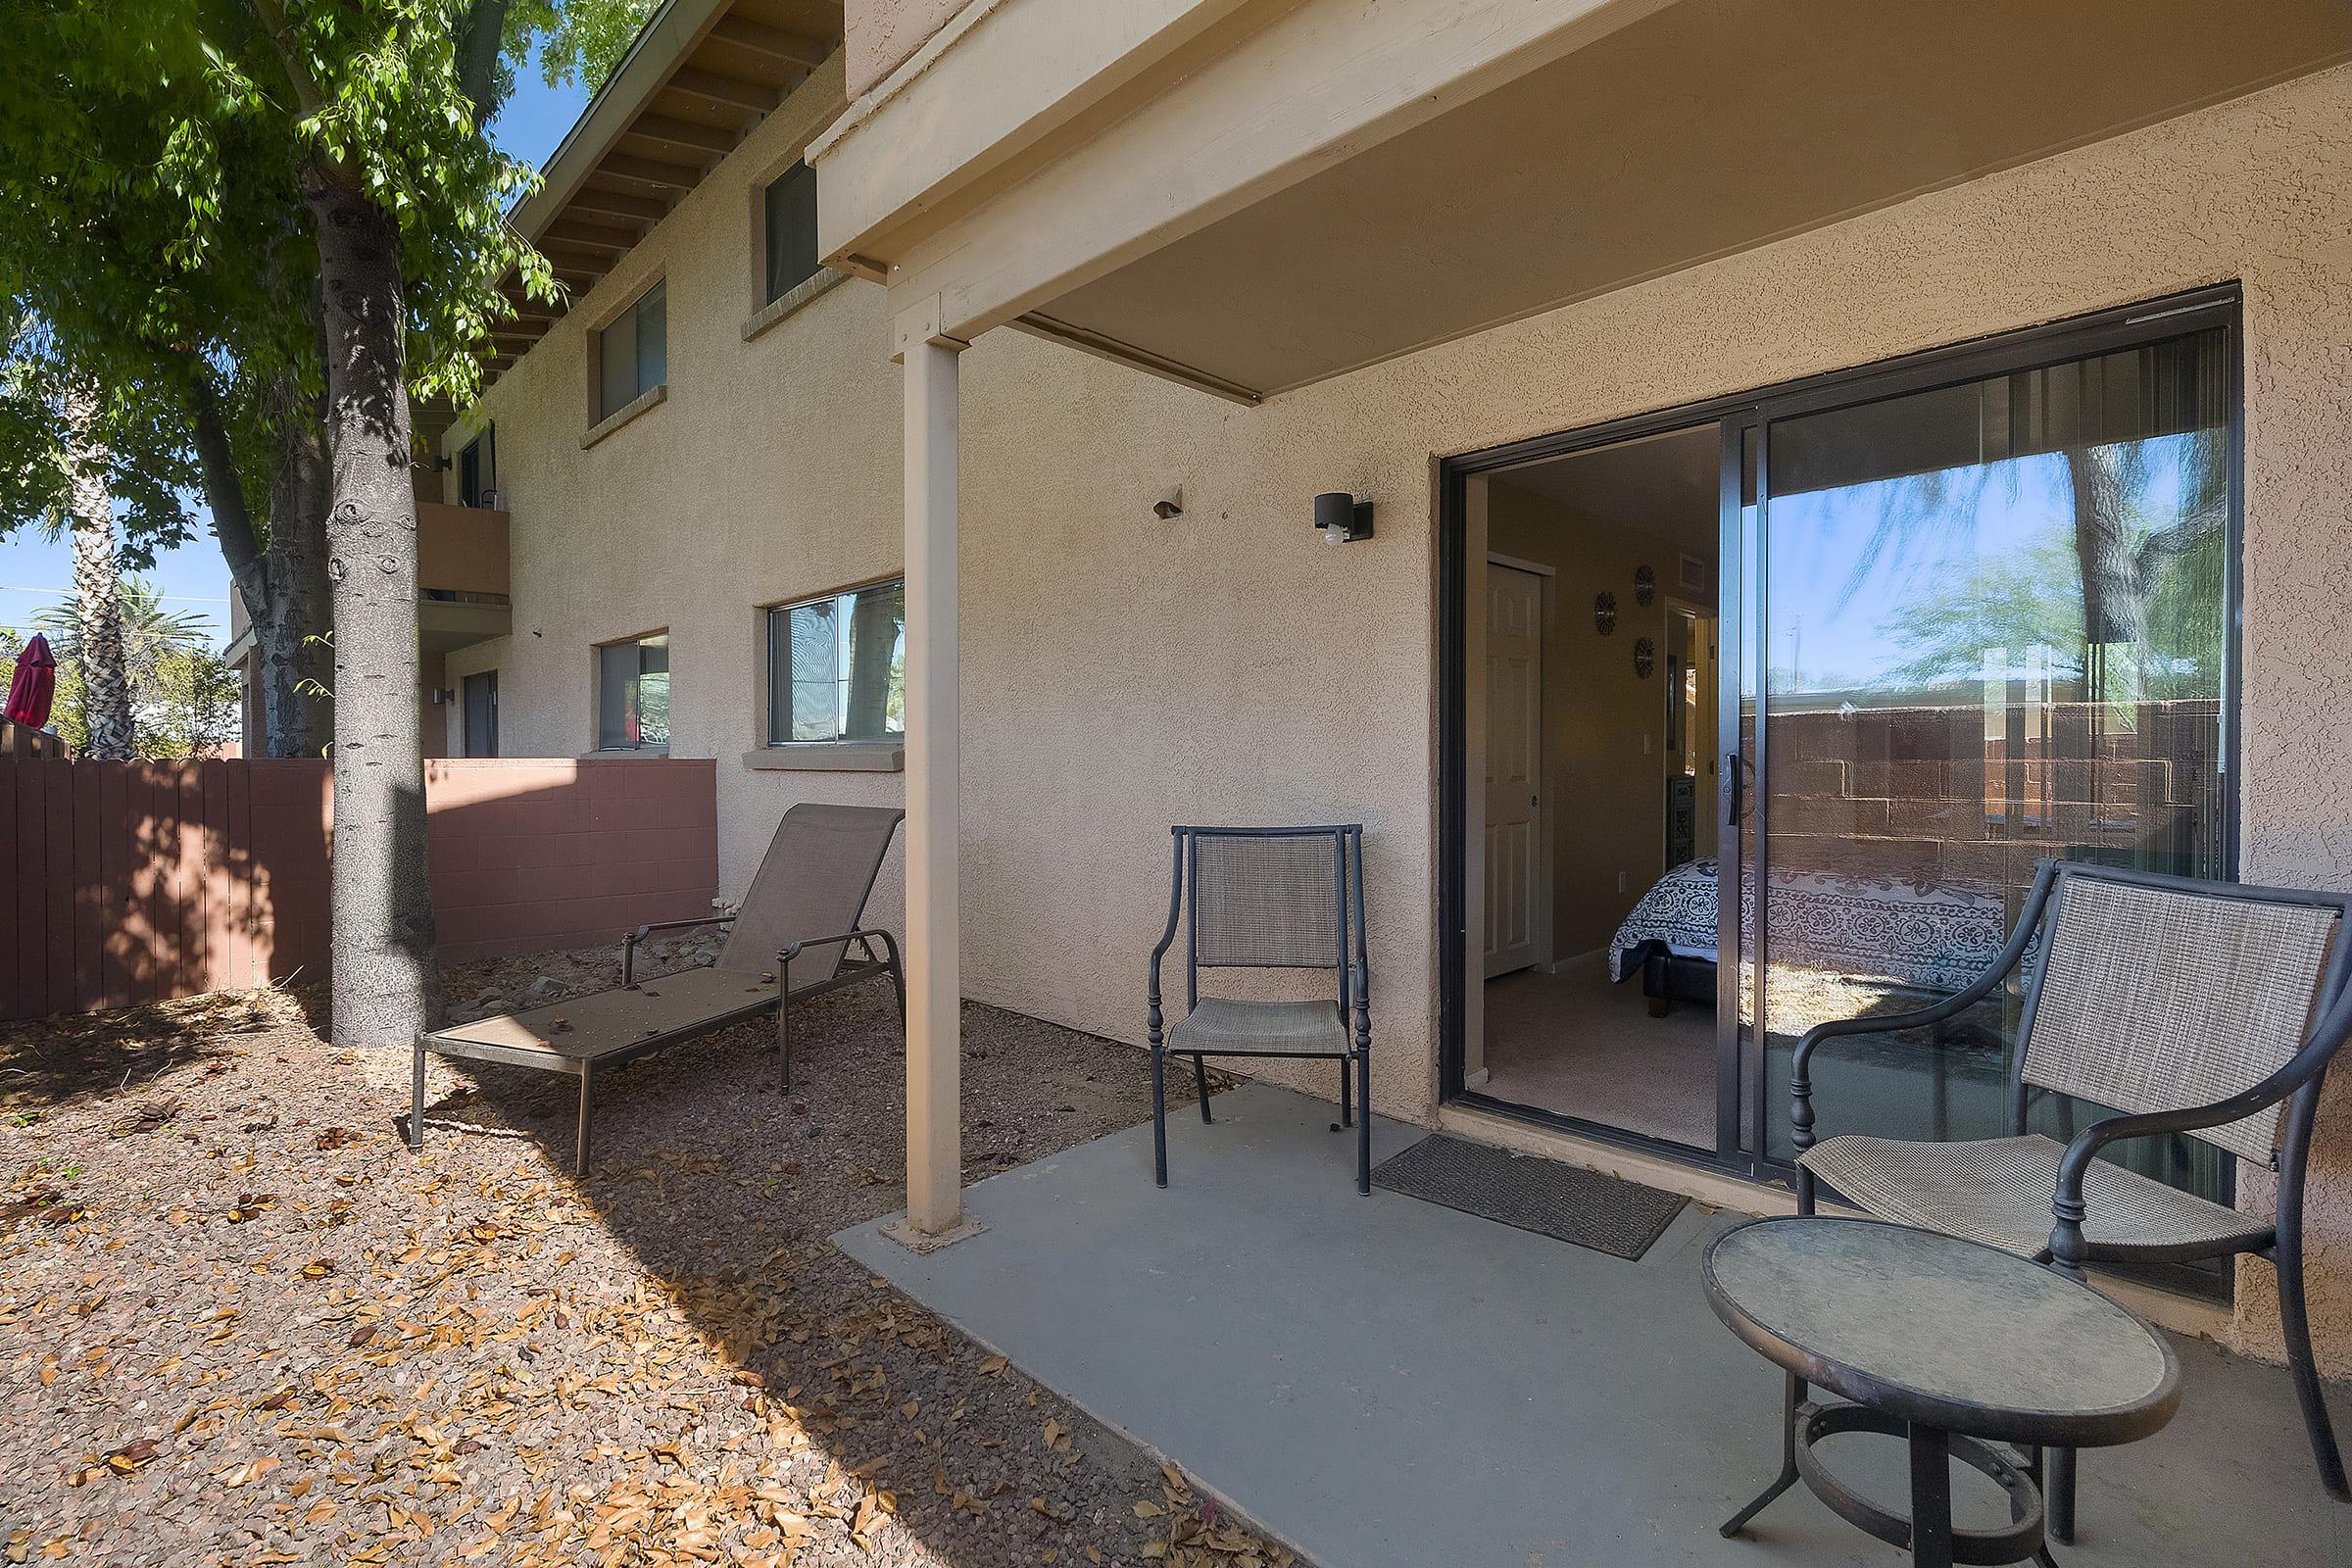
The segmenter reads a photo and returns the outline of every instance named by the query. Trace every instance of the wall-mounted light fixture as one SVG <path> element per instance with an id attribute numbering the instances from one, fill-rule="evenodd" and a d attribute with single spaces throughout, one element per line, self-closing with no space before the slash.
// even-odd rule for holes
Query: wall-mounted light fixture
<path id="1" fill-rule="evenodd" d="M 1373 537 L 1373 502 L 1358 499 L 1348 492 L 1330 492 L 1316 495 L 1313 505 L 1314 527 L 1322 531 L 1325 543 L 1334 545 Z"/>
<path id="2" fill-rule="evenodd" d="M 1161 499 L 1152 504 L 1152 515 L 1162 521 L 1171 520 L 1184 514 L 1183 490 L 1179 487 L 1170 491 Z"/>

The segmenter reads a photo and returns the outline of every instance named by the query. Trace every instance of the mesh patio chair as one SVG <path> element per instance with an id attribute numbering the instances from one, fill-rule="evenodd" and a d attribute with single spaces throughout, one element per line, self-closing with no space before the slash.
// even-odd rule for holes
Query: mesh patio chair
<path id="1" fill-rule="evenodd" d="M 1370 1194 L 1368 973 L 1361 876 L 1360 825 L 1273 828 L 1176 827 L 1167 927 L 1151 956 L 1148 1035 L 1152 1055 L 1156 1183 L 1167 1186 L 1164 1065 L 1167 1054 L 1193 1057 L 1201 1120 L 1212 1123 L 1204 1060 L 1206 1056 L 1337 1058 L 1340 1064 L 1340 1124 L 1357 1131 L 1357 1191 Z M 1335 977 L 1335 1001 L 1254 1001 L 1200 995 L 1200 971 L 1216 969 L 1331 969 Z M 1161 962 L 1175 941 L 1181 919 L 1186 931 L 1186 1014 L 1163 1033 Z"/>
<path id="2" fill-rule="evenodd" d="M 791 1002 L 887 975 L 895 989 L 902 1027 L 905 1020 L 905 989 L 897 946 L 889 931 L 861 927 L 864 906 L 904 811 L 896 808 L 802 803 L 787 810 L 737 913 L 643 924 L 622 939 L 621 988 L 421 1034 L 415 1043 L 409 1142 L 413 1151 L 422 1148 L 425 1054 L 429 1054 L 565 1073 L 578 1079 L 574 1174 L 584 1174 L 589 1162 L 594 1086 L 599 1075 L 626 1062 L 773 1009 L 783 1089 L 791 1089 Z M 651 933 L 731 923 L 732 929 L 715 964 L 675 972 L 640 985 L 634 973 L 636 949 Z"/>
<path id="3" fill-rule="evenodd" d="M 2344 936 L 2351 896 L 2254 887 L 2043 860 L 2012 935 L 1988 971 L 1960 993 L 1914 1012 L 1830 1021 L 1808 1031 L 1795 1048 L 1790 1078 L 1799 1211 L 1812 1213 L 1819 1182 L 1875 1215 L 2000 1247 L 2080 1276 L 2087 1262 L 2172 1262 L 2253 1253 L 2276 1263 L 2284 1342 L 2311 1445 L 2328 1493 L 2352 1502 L 2314 1356 L 2308 1324 L 2303 1241 L 2305 1169 L 2326 1069 L 2352 1027 L 2352 943 Z M 2034 947 L 2037 930 L 2047 933 L 2029 968 L 2012 1078 L 2011 1137 L 1968 1142 L 1911 1143 L 1847 1134 L 1815 1141 L 1811 1060 L 1827 1038 L 1912 1028 L 1950 1018 L 1992 992 Z M 2276 1220 L 2223 1206 L 2097 1157 L 2114 1142 L 2181 1133 L 2278 1173 Z M 2070 1096 L 2122 1112 L 2091 1123 L 2065 1145 L 2026 1129 L 2035 1094 Z M 2073 1454 L 2051 1455 L 2050 1523 L 2058 1540 L 2073 1539 Z"/>

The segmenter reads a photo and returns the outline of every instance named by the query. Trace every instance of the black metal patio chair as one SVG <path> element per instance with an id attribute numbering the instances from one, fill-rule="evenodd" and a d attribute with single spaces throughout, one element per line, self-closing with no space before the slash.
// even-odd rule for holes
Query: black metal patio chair
<path id="1" fill-rule="evenodd" d="M 1266 828 L 1175 827 L 1167 928 L 1151 956 L 1148 1029 L 1153 1088 L 1155 1180 L 1167 1186 L 1164 1064 L 1168 1054 L 1193 1057 L 1201 1118 L 1212 1123 L 1205 1056 L 1333 1058 L 1340 1060 L 1340 1124 L 1357 1131 L 1357 1191 L 1370 1194 L 1369 1018 L 1360 825 Z M 1337 980 L 1335 1001 L 1256 1001 L 1200 995 L 1200 970 L 1217 969 L 1332 969 Z M 1186 931 L 1186 1015 L 1163 1032 L 1161 966 L 1182 921 Z"/>
<path id="2" fill-rule="evenodd" d="M 1875 1215 L 2000 1247 L 2080 1276 L 2088 1262 L 2174 1262 L 2256 1253 L 2276 1264 L 2285 1350 L 2325 1490 L 2352 1502 L 2311 1344 L 2306 1297 L 2303 1198 L 2306 1166 L 2326 1070 L 2352 1027 L 2351 896 L 2219 883 L 2047 859 L 2040 864 L 2013 934 L 1986 973 L 1961 992 L 1917 1011 L 1827 1021 L 1796 1044 L 1790 1075 L 1799 1211 L 1812 1213 L 1819 1182 Z M 1919 1027 L 1951 1017 L 1992 993 L 2031 952 L 2011 1081 L 2011 1137 L 1968 1142 L 1911 1143 L 1847 1134 L 1815 1141 L 1811 1059 L 1824 1039 Z M 2117 1141 L 2181 1133 L 2277 1173 L 2276 1220 L 2216 1203 L 2097 1157 Z M 2120 1112 L 2083 1127 L 2066 1146 L 2026 1129 L 2035 1094 L 2074 1097 Z M 2058 1540 L 2073 1539 L 2073 1454 L 2051 1454 L 2050 1524 Z"/>

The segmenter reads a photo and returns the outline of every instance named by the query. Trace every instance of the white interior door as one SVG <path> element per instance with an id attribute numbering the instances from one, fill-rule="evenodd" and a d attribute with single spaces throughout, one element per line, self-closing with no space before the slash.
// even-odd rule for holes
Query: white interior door
<path id="1" fill-rule="evenodd" d="M 1486 575 L 1486 760 L 1484 866 L 1485 976 L 1489 978 L 1548 960 L 1539 946 L 1550 890 L 1542 833 L 1543 668 L 1543 577 L 1533 572 L 1491 561 Z"/>

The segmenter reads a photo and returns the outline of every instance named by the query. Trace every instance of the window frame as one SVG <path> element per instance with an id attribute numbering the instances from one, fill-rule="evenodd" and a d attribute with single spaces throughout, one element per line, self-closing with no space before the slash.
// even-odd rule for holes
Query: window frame
<path id="1" fill-rule="evenodd" d="M 792 612 L 851 601 L 850 616 L 854 617 L 856 601 L 865 594 L 892 589 L 898 594 L 900 638 L 904 637 L 906 623 L 905 573 L 896 572 L 759 607 L 760 628 L 760 707 L 757 732 L 761 750 L 773 758 L 825 755 L 844 756 L 860 752 L 898 755 L 905 746 L 904 717 L 898 730 L 885 729 L 875 736 L 839 734 L 823 739 L 795 739 L 789 732 L 790 643 L 788 631 Z M 778 626 L 785 626 L 783 680 L 779 682 Z M 778 734 L 779 697 L 784 699 L 785 733 Z M 887 710 L 887 684 L 883 700 Z"/>
<path id="2" fill-rule="evenodd" d="M 627 636 L 598 641 L 591 645 L 591 681 L 590 723 L 592 756 L 609 757 L 668 756 L 671 744 L 666 726 L 666 695 L 669 689 L 665 679 L 665 736 L 660 743 L 607 744 L 604 731 L 604 711 L 606 688 L 606 655 L 612 649 L 642 647 L 659 638 L 665 654 L 662 673 L 666 677 L 673 675 L 671 630 L 666 625 Z M 647 672 L 641 666 L 634 675 L 641 682 Z"/>
<path id="3" fill-rule="evenodd" d="M 669 376 L 666 284 L 665 272 L 648 277 L 591 332 L 592 350 L 587 356 L 588 444 L 666 398 Z M 631 397 L 608 407 L 606 373 L 613 336 L 624 329 L 630 334 L 629 351 L 633 366 Z M 645 346 L 642 329 L 644 305 L 657 294 L 661 296 L 662 338 L 661 374 L 650 383 L 643 380 Z"/>
<path id="4" fill-rule="evenodd" d="M 495 425 L 494 421 L 484 424 L 462 448 L 457 464 L 459 503 L 467 508 L 481 507 L 483 496 L 496 498 L 498 494 Z"/>
<path id="5" fill-rule="evenodd" d="M 822 259 L 815 226 L 816 174 L 801 155 L 757 185 L 756 196 L 758 212 L 758 255 L 756 310 L 763 310 L 793 295 L 827 270 Z M 776 278 L 778 260 L 775 248 L 775 194 L 789 182 L 806 185 L 809 216 L 808 270 L 779 287 Z"/>

